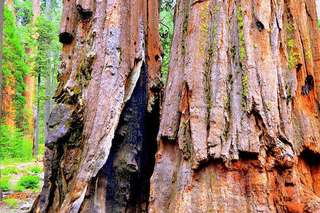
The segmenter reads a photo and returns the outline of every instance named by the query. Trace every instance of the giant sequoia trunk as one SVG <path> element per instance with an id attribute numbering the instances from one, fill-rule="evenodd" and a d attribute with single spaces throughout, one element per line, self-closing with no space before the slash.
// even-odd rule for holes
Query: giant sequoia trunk
<path id="1" fill-rule="evenodd" d="M 159 133 L 160 144 L 156 157 L 156 163 L 151 182 L 150 212 L 320 212 L 320 115 L 319 108 L 320 86 L 320 49 L 315 0 L 286 0 L 274 1 L 234 0 L 227 1 L 217 0 L 177 0 L 176 17 L 169 77 L 164 100 Z"/>
<path id="2" fill-rule="evenodd" d="M 155 166 L 151 180 L 151 193 L 148 199 L 149 181 L 153 167 L 159 103 L 159 78 L 158 74 L 160 59 L 157 19 L 157 0 L 114 1 L 66 0 L 61 27 L 60 41 L 64 43 L 59 86 L 56 93 L 56 105 L 48 121 L 49 133 L 46 143 L 44 187 L 32 211 L 53 212 L 139 212 L 145 211 L 158 212 L 316 212 L 320 210 L 320 122 L 319 118 L 320 74 L 319 33 L 317 27 L 316 5 L 314 0 L 259 1 L 249 0 L 228 1 L 216 0 L 177 0 L 170 72 L 162 110 L 162 117 L 158 135 L 159 143 Z"/>
<path id="3" fill-rule="evenodd" d="M 42 192 L 34 204 L 32 212 L 121 212 L 128 211 L 137 212 L 146 211 L 149 192 L 149 182 L 152 172 L 156 147 L 156 136 L 158 127 L 160 80 L 159 71 L 161 58 L 158 31 L 158 0 L 115 0 L 111 1 L 77 0 L 65 0 L 59 38 L 63 45 L 61 72 L 58 77 L 59 83 L 55 97 L 57 104 L 53 109 L 48 121 L 48 137 L 46 141 L 45 160 L 45 178 Z"/>

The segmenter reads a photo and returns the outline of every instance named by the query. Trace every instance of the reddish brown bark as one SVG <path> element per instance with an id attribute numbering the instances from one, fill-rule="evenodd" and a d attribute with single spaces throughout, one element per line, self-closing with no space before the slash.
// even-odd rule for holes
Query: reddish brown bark
<path id="1" fill-rule="evenodd" d="M 3 117 L 2 116 L 3 122 L 3 124 L 11 127 L 15 127 L 15 108 L 13 98 L 14 100 L 15 91 L 12 86 L 13 85 L 15 84 L 14 79 L 10 79 L 9 81 L 7 78 L 7 83 L 4 87 L 2 93 L 2 102 L 3 104 L 2 109 L 3 109 L 2 113 Z"/>
<path id="2" fill-rule="evenodd" d="M 4 76 L 2 76 L 1 95 L 1 117 L 3 124 L 12 127 L 16 126 L 15 125 L 15 118 L 16 112 L 14 104 L 14 100 L 15 90 L 14 91 L 15 80 L 13 77 L 7 78 L 9 79 L 4 79 Z M 5 3 L 8 8 L 13 11 L 14 11 L 13 5 L 13 1 L 11 0 L 7 0 Z"/>
<path id="3" fill-rule="evenodd" d="M 33 103 L 35 91 L 35 81 L 34 76 L 28 74 L 25 78 L 24 80 L 26 87 L 25 87 L 26 89 L 24 93 L 24 98 L 25 96 L 26 102 L 25 107 L 27 111 L 27 114 L 25 115 L 28 127 L 28 129 L 24 132 L 26 132 L 26 136 L 30 138 L 29 139 L 33 140 L 34 121 L 33 110 Z"/>
<path id="4" fill-rule="evenodd" d="M 25 76 L 24 80 L 25 86 L 25 90 L 24 95 L 26 102 L 25 106 L 26 112 L 27 112 L 25 116 L 27 123 L 28 127 L 25 132 L 26 136 L 33 141 L 34 141 L 34 104 L 35 92 L 36 84 L 35 77 L 33 73 L 30 73 Z M 33 8 L 33 12 L 32 23 L 34 25 L 37 18 L 40 14 L 40 1 L 38 0 L 33 0 L 32 4 Z M 26 51 L 28 55 L 32 55 L 33 54 L 33 50 L 31 49 L 27 49 Z M 32 64 L 31 69 L 34 69 L 34 64 Z"/>
<path id="5" fill-rule="evenodd" d="M 231 1 L 209 0 L 201 1 L 179 0 L 176 7 L 176 17 L 169 77 L 163 107 L 159 134 L 160 142 L 155 169 L 151 183 L 150 212 L 318 212 L 320 208 L 319 176 L 320 172 L 320 142 L 319 97 L 320 93 L 319 58 L 319 32 L 317 25 L 316 5 L 314 0 L 256 1 Z"/>

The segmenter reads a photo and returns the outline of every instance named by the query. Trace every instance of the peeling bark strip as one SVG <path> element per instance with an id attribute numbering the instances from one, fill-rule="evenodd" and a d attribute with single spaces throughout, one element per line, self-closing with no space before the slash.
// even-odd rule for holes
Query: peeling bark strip
<path id="1" fill-rule="evenodd" d="M 48 124 L 49 134 L 46 142 L 45 161 L 45 177 L 43 189 L 33 208 L 32 212 L 107 212 L 112 208 L 112 212 L 135 211 L 146 210 L 149 196 L 149 181 L 153 168 L 156 143 L 156 134 L 158 129 L 160 81 L 160 41 L 158 31 L 158 0 L 118 0 L 106 1 L 84 0 L 65 0 L 61 26 L 60 41 L 64 44 L 62 54 L 61 72 L 58 77 L 59 83 L 55 97 L 57 105 L 52 111 Z"/>
<path id="2" fill-rule="evenodd" d="M 157 154 L 157 160 L 151 183 L 150 212 L 236 212 L 240 211 L 251 212 L 317 212 L 320 208 L 319 174 L 320 164 L 319 158 L 320 154 L 320 83 L 320 46 L 315 0 L 291 0 L 269 1 L 239 0 L 224 1 L 220 0 L 177 0 L 175 26 L 170 64 L 168 83 L 166 88 L 159 133 L 160 147 Z"/>

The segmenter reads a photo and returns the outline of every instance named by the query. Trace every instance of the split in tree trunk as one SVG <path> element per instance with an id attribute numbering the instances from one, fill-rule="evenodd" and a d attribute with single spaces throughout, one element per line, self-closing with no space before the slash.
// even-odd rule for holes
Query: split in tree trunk
<path id="1" fill-rule="evenodd" d="M 149 197 L 149 181 L 152 173 L 156 148 L 156 137 L 159 122 L 160 86 L 160 41 L 158 33 L 158 0 L 112 1 L 79 1 L 71 0 L 64 2 L 64 7 L 61 25 L 60 41 L 64 44 L 62 55 L 61 72 L 58 77 L 59 81 L 55 96 L 57 104 L 53 109 L 48 120 L 48 135 L 45 145 L 45 173 L 44 184 L 41 194 L 34 204 L 32 212 L 104 212 L 109 210 L 113 212 L 134 211 L 146 211 Z M 84 6 L 88 4 L 93 16 L 84 18 L 78 5 L 87 10 Z"/>

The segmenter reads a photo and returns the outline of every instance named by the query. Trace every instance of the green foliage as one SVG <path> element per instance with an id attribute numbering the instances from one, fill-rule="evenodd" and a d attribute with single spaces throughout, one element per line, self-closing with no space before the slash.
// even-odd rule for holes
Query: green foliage
<path id="1" fill-rule="evenodd" d="M 16 208 L 18 205 L 18 203 L 16 199 L 10 198 L 4 198 L 2 201 L 11 208 Z"/>
<path id="2" fill-rule="evenodd" d="M 17 115 L 23 114 L 24 107 L 25 103 L 25 99 L 23 95 L 25 88 L 24 79 L 25 75 L 29 72 L 29 67 L 26 62 L 27 59 L 25 49 L 22 42 L 19 28 L 16 25 L 16 21 L 15 17 L 12 12 L 6 6 L 4 9 L 4 29 L 3 52 L 3 70 L 2 70 L 4 77 L 4 85 L 0 85 L 3 87 L 7 85 L 15 88 L 14 101 Z M 18 116 L 17 123 L 21 122 Z"/>
<path id="3" fill-rule="evenodd" d="M 244 35 L 244 19 L 241 7 L 239 5 L 237 8 L 237 16 L 238 24 L 239 42 L 239 51 L 240 63 L 241 61 L 242 63 L 246 56 L 245 42 Z"/>
<path id="4" fill-rule="evenodd" d="M 3 169 L 1 169 L 0 174 L 2 175 L 6 175 L 4 176 L 8 175 L 17 174 L 19 173 L 19 170 L 17 168 L 13 167 L 7 167 Z"/>
<path id="5" fill-rule="evenodd" d="M 298 61 L 299 55 L 299 53 L 295 51 L 296 45 L 295 47 L 294 33 L 295 29 L 293 24 L 289 22 L 289 23 L 286 24 L 287 38 L 287 43 L 288 61 L 288 69 L 290 70 L 294 68 Z"/>
<path id="6" fill-rule="evenodd" d="M 42 168 L 39 166 L 34 166 L 30 168 L 30 172 L 34 174 L 40 174 L 42 172 Z"/>
<path id="7" fill-rule="evenodd" d="M 26 190 L 26 188 L 20 185 L 16 185 L 13 187 L 13 191 L 18 192 L 22 192 Z"/>
<path id="8" fill-rule="evenodd" d="M 19 180 L 17 186 L 18 187 L 29 189 L 35 189 L 39 188 L 40 178 L 37 176 L 27 175 L 29 176 L 22 176 Z"/>
<path id="9" fill-rule="evenodd" d="M 166 1 L 162 1 L 162 3 L 160 9 L 160 29 L 159 27 L 160 33 L 160 37 L 162 45 L 163 50 L 162 69 L 161 67 L 162 78 L 162 82 L 166 82 L 167 77 L 169 68 L 169 63 L 171 51 L 171 45 L 173 34 L 173 27 L 174 29 L 173 22 L 173 1 L 168 0 Z"/>
<path id="10" fill-rule="evenodd" d="M 35 26 L 35 34 L 37 38 L 37 41 L 35 53 L 35 74 L 40 80 L 40 90 L 37 94 L 37 98 L 40 104 L 39 123 L 39 140 L 40 144 L 44 144 L 45 116 L 45 101 L 50 97 L 46 97 L 45 90 L 46 90 L 45 79 L 44 77 L 49 74 L 52 65 L 56 70 L 59 63 L 59 54 L 61 46 L 58 40 L 59 28 L 59 23 L 60 11 L 53 11 L 56 13 L 52 16 L 55 18 L 49 20 L 46 15 L 42 15 L 37 18 Z M 39 153 L 41 153 L 43 146 L 39 146 Z"/>
<path id="11" fill-rule="evenodd" d="M 31 159 L 32 147 L 32 142 L 25 139 L 23 133 L 29 128 L 27 120 L 32 116 L 32 110 L 25 107 L 26 101 L 24 96 L 25 88 L 24 78 L 28 75 L 45 76 L 47 71 L 51 69 L 57 70 L 59 62 L 59 55 L 61 46 L 58 40 L 59 29 L 61 10 L 61 3 L 57 0 L 50 1 L 50 7 L 46 7 L 46 2 L 41 2 L 41 14 L 34 23 L 33 19 L 32 1 L 26 0 L 14 0 L 13 11 L 6 6 L 4 7 L 3 51 L 2 72 L 4 77 L 2 86 L 0 84 L 0 89 L 7 87 L 11 88 L 13 92 L 13 106 L 15 110 L 15 127 L 9 127 L 0 122 L 0 162 L 20 159 L 18 161 Z M 40 145 L 41 149 L 38 151 L 43 151 L 44 134 L 45 123 L 44 118 L 45 87 L 44 78 L 42 77 L 40 84 L 40 90 L 37 95 L 36 99 L 40 100 L 39 127 Z"/>
<path id="12" fill-rule="evenodd" d="M 32 18 L 33 14 L 32 7 L 32 1 L 16 0 L 15 0 L 14 5 L 15 10 L 16 12 L 16 16 L 18 23 L 19 23 L 24 26 L 30 23 L 31 23 Z"/>
<path id="13" fill-rule="evenodd" d="M 37 51 L 35 60 L 36 62 L 36 72 L 39 73 L 39 72 L 43 75 L 47 74 L 46 73 L 46 69 L 48 68 L 49 62 L 48 57 L 49 59 L 49 53 L 52 49 L 54 47 L 59 49 L 59 45 L 54 41 L 57 41 L 57 34 L 58 36 L 57 30 L 53 22 L 49 20 L 46 16 L 42 15 L 37 18 L 36 23 L 36 28 L 35 30 L 37 38 Z"/>
<path id="14" fill-rule="evenodd" d="M 249 93 L 249 79 L 248 72 L 244 71 L 242 77 L 241 81 L 242 87 L 242 107 L 245 108 L 246 108 L 246 101 L 248 97 Z"/>
<path id="15" fill-rule="evenodd" d="M 9 177 L 1 177 L 0 182 L 0 189 L 4 191 L 9 191 L 10 187 Z"/>
<path id="16" fill-rule="evenodd" d="M 32 142 L 28 140 L 26 140 L 24 136 L 22 131 L 16 128 L 7 126 L 5 125 L 0 125 L 0 159 L 1 161 L 9 158 L 14 159 L 26 160 L 32 158 Z"/>

